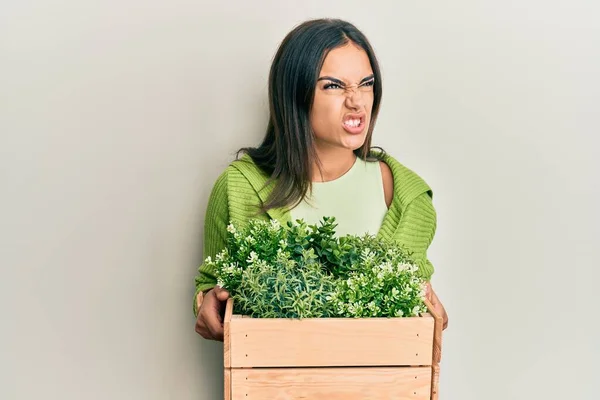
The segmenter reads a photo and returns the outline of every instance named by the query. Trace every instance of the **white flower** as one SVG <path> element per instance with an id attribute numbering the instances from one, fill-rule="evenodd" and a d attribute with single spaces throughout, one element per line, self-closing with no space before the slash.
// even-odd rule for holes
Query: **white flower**
<path id="1" fill-rule="evenodd" d="M 273 230 L 277 231 L 279 230 L 281 226 L 279 221 L 275 219 L 271 219 L 270 221 L 271 227 Z"/>
<path id="2" fill-rule="evenodd" d="M 236 232 L 236 230 L 233 224 L 230 223 L 227 227 L 227 231 L 230 233 L 235 234 Z"/>
<path id="3" fill-rule="evenodd" d="M 251 264 L 252 264 L 258 260 L 258 254 L 256 252 L 252 251 L 250 254 L 250 255 L 247 260 L 248 263 Z"/>
<path id="4" fill-rule="evenodd" d="M 389 262 L 385 262 L 387 263 L 382 264 L 381 268 L 385 273 L 389 274 L 393 272 L 393 267 L 391 263 Z"/>
<path id="5" fill-rule="evenodd" d="M 397 265 L 397 270 L 401 272 L 406 271 L 410 271 L 411 265 L 409 264 L 403 263 L 401 263 Z"/>

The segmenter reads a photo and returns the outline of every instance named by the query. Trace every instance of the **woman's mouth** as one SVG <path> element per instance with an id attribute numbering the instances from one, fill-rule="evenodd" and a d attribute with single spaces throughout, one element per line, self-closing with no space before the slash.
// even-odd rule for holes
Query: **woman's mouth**
<path id="1" fill-rule="evenodd" d="M 365 114 L 351 114 L 353 115 L 348 115 L 343 119 L 342 126 L 348 133 L 353 134 L 359 134 L 363 132 L 365 127 Z"/>
<path id="2" fill-rule="evenodd" d="M 354 135 L 357 135 L 361 133 L 365 130 L 365 114 L 353 114 L 351 115 L 347 115 L 342 122 L 342 126 L 346 132 L 350 133 Z"/>

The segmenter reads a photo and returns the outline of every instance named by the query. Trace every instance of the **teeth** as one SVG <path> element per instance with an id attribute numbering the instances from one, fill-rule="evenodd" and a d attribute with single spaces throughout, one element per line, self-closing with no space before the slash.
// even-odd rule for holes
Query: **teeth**
<path id="1" fill-rule="evenodd" d="M 351 127 L 358 127 L 356 126 L 360 125 L 360 119 L 352 119 L 354 120 L 349 120 L 345 121 L 345 125 L 347 125 Z"/>

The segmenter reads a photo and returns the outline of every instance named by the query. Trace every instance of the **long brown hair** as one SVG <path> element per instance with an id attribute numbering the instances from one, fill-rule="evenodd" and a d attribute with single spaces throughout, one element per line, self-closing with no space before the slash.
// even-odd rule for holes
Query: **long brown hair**
<path id="1" fill-rule="evenodd" d="M 245 152 L 253 159 L 254 163 L 270 176 L 268 184 L 275 180 L 275 185 L 268 199 L 262 206 L 262 212 L 272 208 L 285 207 L 293 208 L 302 200 L 311 187 L 311 162 L 316 156 L 314 146 L 314 134 L 310 124 L 309 117 L 314 98 L 316 83 L 325 58 L 330 51 L 351 42 L 362 48 L 368 55 L 374 75 L 374 98 L 369 129 L 364 144 L 353 152 L 361 159 L 371 159 L 376 155 L 371 152 L 372 133 L 379 110 L 382 94 L 382 85 L 380 69 L 373 49 L 364 34 L 351 23 L 337 19 L 317 19 L 304 22 L 293 29 L 284 39 L 280 45 L 271 65 L 269 80 L 269 98 L 270 116 L 266 134 L 260 146 L 242 148 L 237 153 Z"/>

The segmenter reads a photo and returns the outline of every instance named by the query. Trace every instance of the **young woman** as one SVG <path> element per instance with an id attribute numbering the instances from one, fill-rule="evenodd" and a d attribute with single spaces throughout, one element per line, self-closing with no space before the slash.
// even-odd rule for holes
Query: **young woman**
<path id="1" fill-rule="evenodd" d="M 371 233 L 403 244 L 412 251 L 421 276 L 429 282 L 434 269 L 425 255 L 436 231 L 436 214 L 432 202 L 432 190 L 419 176 L 382 151 L 371 148 L 372 136 L 382 97 L 381 73 L 373 50 L 367 39 L 353 24 L 340 20 L 320 19 L 305 22 L 291 31 L 282 42 L 272 63 L 269 79 L 270 118 L 265 137 L 259 147 L 239 150 L 245 155 L 231 163 L 214 184 L 207 208 L 204 231 L 204 257 L 213 257 L 224 248 L 228 222 L 243 223 L 251 218 L 276 219 L 283 223 L 301 218 L 310 223 L 316 223 L 324 216 L 335 216 L 338 235 Z M 202 264 L 196 279 L 196 299 L 194 309 L 197 316 L 196 331 L 206 339 L 223 340 L 222 318 L 228 293 L 217 286 L 214 272 Z M 444 330 L 447 325 L 447 316 L 443 306 L 428 283 L 427 295 L 444 318 Z"/>

